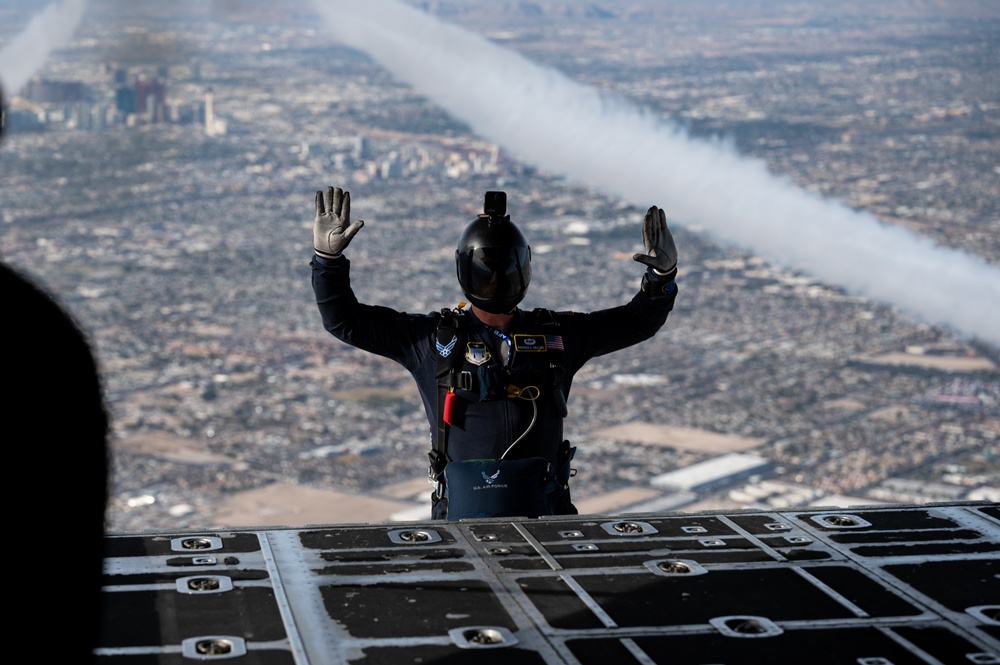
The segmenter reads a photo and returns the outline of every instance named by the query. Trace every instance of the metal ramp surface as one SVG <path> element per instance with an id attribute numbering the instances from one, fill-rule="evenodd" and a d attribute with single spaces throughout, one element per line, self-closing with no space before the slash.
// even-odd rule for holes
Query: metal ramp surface
<path id="1" fill-rule="evenodd" d="M 248 529 L 192 533 L 111 534 L 105 538 L 104 623 L 98 656 L 101 663 L 185 663 L 224 660 L 235 664 L 558 663 L 589 665 L 627 664 L 844 663 L 871 665 L 1000 663 L 1000 505 L 973 503 L 771 512 L 743 511 L 380 524 Z"/>

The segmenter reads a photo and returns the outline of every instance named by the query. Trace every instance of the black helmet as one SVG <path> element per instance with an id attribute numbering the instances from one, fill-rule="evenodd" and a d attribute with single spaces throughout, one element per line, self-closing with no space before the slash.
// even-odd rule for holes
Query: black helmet
<path id="1" fill-rule="evenodd" d="M 531 277 L 530 248 L 522 234 L 505 214 L 505 195 L 501 192 L 487 192 L 486 213 L 482 214 L 467 227 L 460 238 L 456 252 L 456 265 L 458 280 L 467 299 L 475 306 L 490 313 L 503 314 L 512 311 L 525 296 Z"/>

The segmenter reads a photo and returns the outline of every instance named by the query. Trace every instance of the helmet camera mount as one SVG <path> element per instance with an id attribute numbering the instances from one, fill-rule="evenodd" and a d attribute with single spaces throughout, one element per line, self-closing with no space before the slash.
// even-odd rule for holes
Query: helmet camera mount
<path id="1" fill-rule="evenodd" d="M 485 195 L 484 204 L 484 215 L 488 218 L 491 225 L 494 224 L 509 221 L 509 216 L 506 215 L 506 193 L 502 191 L 487 191 Z"/>

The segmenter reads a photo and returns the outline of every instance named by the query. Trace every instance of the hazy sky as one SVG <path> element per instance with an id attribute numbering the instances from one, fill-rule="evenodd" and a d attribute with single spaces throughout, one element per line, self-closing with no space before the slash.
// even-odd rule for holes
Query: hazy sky
<path id="1" fill-rule="evenodd" d="M 660 204 L 675 223 L 701 227 L 723 242 L 736 244 L 783 265 L 800 269 L 824 281 L 894 305 L 924 321 L 949 324 L 963 332 L 1000 344 L 1000 307 L 984 307 L 982 303 L 1000 303 L 1000 271 L 981 258 L 940 246 L 901 227 L 881 224 L 873 216 L 801 190 L 783 178 L 770 174 L 762 161 L 738 155 L 731 147 L 690 137 L 679 128 L 622 101 L 609 98 L 460 27 L 446 23 L 394 0 L 314 0 L 334 38 L 366 53 L 479 134 L 497 142 L 524 161 L 570 177 L 642 207 Z"/>

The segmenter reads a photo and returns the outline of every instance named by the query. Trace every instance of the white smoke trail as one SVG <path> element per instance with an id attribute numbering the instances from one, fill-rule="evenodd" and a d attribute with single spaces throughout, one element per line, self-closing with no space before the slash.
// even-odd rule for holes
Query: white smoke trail
<path id="1" fill-rule="evenodd" d="M 0 50 L 0 80 L 8 96 L 12 96 L 20 90 L 42 66 L 50 52 L 68 45 L 83 13 L 85 0 L 63 0 L 63 2 L 53 2 L 31 20 L 25 29 Z"/>
<path id="2" fill-rule="evenodd" d="M 889 303 L 927 322 L 951 325 L 963 333 L 1000 344 L 1000 271 L 979 257 L 940 246 L 901 227 L 882 225 L 871 215 L 800 190 L 785 179 L 770 174 L 762 161 L 741 156 L 717 144 L 690 138 L 685 133 L 626 103 L 610 100 L 550 69 L 543 68 L 474 34 L 393 0 L 314 0 L 334 37 L 364 52 L 481 135 L 496 141 L 520 158 L 553 172 L 561 173 L 644 207 L 655 203 L 663 206 L 672 220 L 704 228 L 722 241 L 738 244 L 782 264 L 797 267 L 825 281 Z"/>

